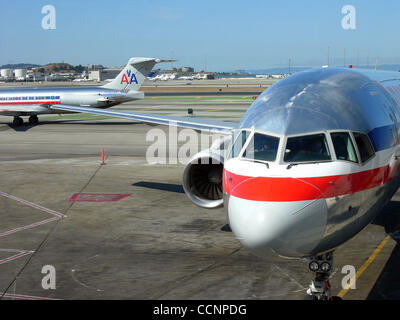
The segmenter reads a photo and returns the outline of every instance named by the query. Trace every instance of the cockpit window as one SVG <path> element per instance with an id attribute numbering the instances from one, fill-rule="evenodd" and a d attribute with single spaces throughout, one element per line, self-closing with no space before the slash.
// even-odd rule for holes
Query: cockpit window
<path id="1" fill-rule="evenodd" d="M 336 155 L 337 160 L 344 160 L 358 163 L 356 152 L 350 136 L 349 133 L 345 132 L 334 132 L 336 133 L 331 133 L 331 136 Z"/>
<path id="2" fill-rule="evenodd" d="M 238 157 L 247 139 L 250 134 L 250 132 L 242 130 L 238 135 L 232 147 L 231 156 L 233 158 Z"/>
<path id="3" fill-rule="evenodd" d="M 284 162 L 301 162 L 320 161 L 324 161 L 331 160 L 331 158 L 325 134 L 314 134 L 316 135 L 311 135 L 288 138 L 284 157 Z"/>
<path id="4" fill-rule="evenodd" d="M 370 141 L 367 135 L 366 134 L 358 133 L 353 133 L 354 135 L 355 140 L 359 150 L 361 161 L 362 163 L 366 161 L 372 157 L 375 153 Z"/>
<path id="5" fill-rule="evenodd" d="M 254 134 L 242 156 L 247 159 L 251 159 L 265 161 L 275 161 L 279 144 L 279 138 L 259 133 L 254 133 Z"/>

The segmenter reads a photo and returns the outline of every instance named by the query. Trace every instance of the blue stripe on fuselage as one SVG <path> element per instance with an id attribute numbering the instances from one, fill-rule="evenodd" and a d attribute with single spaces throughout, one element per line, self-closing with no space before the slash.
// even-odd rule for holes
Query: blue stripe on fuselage
<path id="1" fill-rule="evenodd" d="M 368 135 L 371 141 L 376 152 L 387 149 L 396 144 L 396 127 L 393 123 L 392 125 L 384 126 L 376 128 L 369 132 Z"/>

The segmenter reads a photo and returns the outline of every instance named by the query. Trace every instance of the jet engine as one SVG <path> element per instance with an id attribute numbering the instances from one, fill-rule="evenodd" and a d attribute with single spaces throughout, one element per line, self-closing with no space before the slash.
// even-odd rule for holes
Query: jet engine
<path id="1" fill-rule="evenodd" d="M 69 94 L 71 95 L 67 95 L 61 96 L 61 104 L 70 105 L 85 106 L 92 107 L 96 107 L 100 105 L 106 105 L 107 101 L 105 101 L 103 96 L 102 95 L 94 94 L 91 95 L 87 94 L 88 95 L 82 94 Z"/>
<path id="2" fill-rule="evenodd" d="M 223 206 L 223 189 L 222 185 L 224 162 L 224 150 L 227 150 L 227 143 L 229 143 L 231 138 L 226 137 L 216 140 L 210 148 L 200 152 L 193 156 L 187 165 L 185 166 L 183 174 L 183 188 L 190 200 L 200 207 L 211 209 Z"/>

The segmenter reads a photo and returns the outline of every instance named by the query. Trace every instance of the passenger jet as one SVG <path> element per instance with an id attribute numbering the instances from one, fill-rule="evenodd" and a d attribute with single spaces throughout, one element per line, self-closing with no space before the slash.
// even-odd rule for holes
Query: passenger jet
<path id="1" fill-rule="evenodd" d="M 375 218 L 399 187 L 400 147 L 400 73 L 369 71 L 341 68 L 321 68 L 297 73 L 277 82 L 261 94 L 252 104 L 239 123 L 167 116 L 53 104 L 50 109 L 91 113 L 207 131 L 225 133 L 234 143 L 214 143 L 212 147 L 195 155 L 183 170 L 183 187 L 189 198 L 196 204 L 205 208 L 214 208 L 224 206 L 232 231 L 243 245 L 258 256 L 268 256 L 270 252 L 285 257 L 310 259 L 308 268 L 316 274 L 307 292 L 310 297 L 316 299 L 331 299 L 329 280 L 334 250 L 361 231 Z M 223 150 L 228 151 L 228 156 L 222 156 Z"/>
<path id="2" fill-rule="evenodd" d="M 161 62 L 170 62 L 175 60 L 163 60 L 151 58 L 131 58 L 128 63 L 115 79 L 103 86 L 91 87 L 82 87 L 44 88 L 20 89 L 0 90 L 0 115 L 14 117 L 13 124 L 17 126 L 23 125 L 23 120 L 22 116 L 29 116 L 29 123 L 33 124 L 37 124 L 39 120 L 38 115 L 54 113 L 66 113 L 63 111 L 51 109 L 50 106 L 59 105 L 65 105 L 96 108 L 108 108 L 121 103 L 144 98 L 144 93 L 138 91 L 143 82 L 155 64 Z"/>

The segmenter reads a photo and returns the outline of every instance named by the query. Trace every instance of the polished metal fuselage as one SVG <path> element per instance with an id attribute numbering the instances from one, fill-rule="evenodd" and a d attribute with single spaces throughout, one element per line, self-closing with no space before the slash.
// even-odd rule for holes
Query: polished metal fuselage
<path id="1" fill-rule="evenodd" d="M 245 114 L 239 125 L 239 129 L 248 129 L 278 136 L 281 140 L 277 159 L 266 168 L 254 163 L 258 170 L 250 170 L 248 161 L 241 163 L 241 159 L 228 159 L 225 163 L 225 174 L 230 173 L 248 177 L 237 186 L 233 186 L 231 190 L 254 186 L 257 179 L 268 179 L 281 178 L 301 180 L 305 177 L 332 177 L 330 190 L 336 188 L 347 191 L 332 197 L 325 196 L 325 190 L 321 189 L 319 198 L 303 201 L 252 201 L 225 193 L 224 205 L 231 223 L 232 229 L 241 242 L 260 256 L 267 255 L 270 249 L 280 255 L 294 257 L 315 255 L 332 250 L 354 236 L 372 221 L 400 186 L 399 170 L 400 134 L 400 74 L 336 68 L 325 68 L 298 73 L 280 81 L 262 93 Z M 284 147 L 287 137 L 317 132 L 328 133 L 335 131 L 360 132 L 368 135 L 375 149 L 375 155 L 365 163 L 351 163 L 334 158 L 330 162 L 314 164 L 301 164 L 291 167 L 283 161 Z M 362 172 L 380 172 L 366 181 L 357 181 L 361 188 L 354 188 L 354 175 Z M 339 183 L 332 181 L 340 175 Z M 315 187 L 304 184 L 305 189 Z M 289 195 L 293 190 L 287 189 Z"/>
<path id="2" fill-rule="evenodd" d="M 0 89 L 0 115 L 11 116 L 18 116 L 44 114 L 57 113 L 66 113 L 66 112 L 49 109 L 49 106 L 56 104 L 91 107 L 98 108 L 107 108 L 125 102 L 139 99 L 143 99 L 143 93 L 138 91 L 122 92 L 117 90 L 100 87 L 56 87 L 52 88 L 32 88 Z M 10 103 L 10 99 L 19 99 L 13 100 Z"/>

